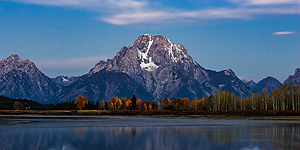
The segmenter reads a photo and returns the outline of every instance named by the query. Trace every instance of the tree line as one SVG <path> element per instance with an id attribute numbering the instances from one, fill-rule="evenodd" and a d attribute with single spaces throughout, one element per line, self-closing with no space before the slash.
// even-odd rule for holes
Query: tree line
<path id="1" fill-rule="evenodd" d="M 245 99 L 241 96 L 236 95 L 235 93 L 226 91 L 217 91 L 208 97 L 203 97 L 199 100 L 196 96 L 191 102 L 188 98 L 173 98 L 172 101 L 168 98 L 159 101 L 159 102 L 147 100 L 143 101 L 140 99 L 136 99 L 135 95 L 129 99 L 121 97 L 113 97 L 107 102 L 104 101 L 104 99 L 97 103 L 98 109 L 103 110 L 150 110 L 154 109 L 173 110 L 195 110 L 216 111 L 239 110 L 272 110 L 276 111 L 281 110 L 300 110 L 300 84 L 290 83 L 292 84 L 285 84 L 269 92 L 268 88 L 264 88 L 261 92 L 257 93 L 251 93 L 249 97 Z"/>
<path id="2" fill-rule="evenodd" d="M 25 110 L 29 109 L 34 110 L 38 110 L 45 109 L 45 106 L 39 103 L 32 100 L 24 99 L 20 98 L 16 99 L 7 97 L 0 95 L 0 110 L 14 110 L 12 109 L 19 110 Z"/>
<path id="3" fill-rule="evenodd" d="M 276 111 L 283 110 L 300 110 L 300 84 L 290 83 L 292 84 L 285 84 L 269 92 L 268 88 L 264 88 L 261 92 L 257 93 L 251 93 L 247 99 L 243 99 L 243 97 L 239 96 L 232 92 L 224 91 L 216 91 L 211 95 L 207 97 L 203 97 L 199 100 L 196 96 L 191 102 L 188 98 L 174 98 L 171 100 L 168 98 L 166 98 L 157 102 L 153 100 L 145 100 L 137 99 L 135 95 L 131 98 L 128 99 L 123 97 L 113 97 L 108 101 L 101 100 L 96 102 L 88 100 L 82 96 L 79 95 L 76 100 L 62 103 L 51 104 L 47 104 L 43 105 L 38 103 L 31 100 L 23 99 L 12 99 L 4 96 L 0 96 L 0 109 L 28 109 L 51 110 L 75 110 L 79 109 L 90 110 L 151 110 L 155 109 L 168 110 L 202 110 L 206 111 L 237 110 L 272 110 Z"/>

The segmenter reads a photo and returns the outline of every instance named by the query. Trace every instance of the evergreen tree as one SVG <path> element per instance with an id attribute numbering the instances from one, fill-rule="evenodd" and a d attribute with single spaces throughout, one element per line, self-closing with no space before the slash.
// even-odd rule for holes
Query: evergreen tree
<path id="1" fill-rule="evenodd" d="M 136 98 L 135 93 L 132 98 L 132 110 L 135 110 L 136 108 L 136 100 L 137 102 Z"/>
<path id="2" fill-rule="evenodd" d="M 105 110 L 108 110 L 108 104 L 109 103 L 105 102 Z"/>

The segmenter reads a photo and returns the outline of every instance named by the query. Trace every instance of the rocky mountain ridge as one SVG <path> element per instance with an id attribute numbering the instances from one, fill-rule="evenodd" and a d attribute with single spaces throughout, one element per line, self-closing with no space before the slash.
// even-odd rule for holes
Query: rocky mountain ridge
<path id="1" fill-rule="evenodd" d="M 59 88 L 50 78 L 46 76 L 36 67 L 34 63 L 28 60 L 22 60 L 18 55 L 14 54 L 0 62 L 0 95 L 7 96 L 13 98 L 24 98 L 33 100 L 43 102 L 51 100 L 57 93 Z"/>
<path id="2" fill-rule="evenodd" d="M 82 95 L 90 100 L 97 101 L 104 99 L 107 100 L 114 96 L 130 98 L 134 94 L 141 99 L 160 100 L 164 98 L 185 97 L 192 99 L 196 96 L 199 98 L 208 96 L 217 91 L 228 91 L 236 93 L 238 95 L 242 94 L 246 98 L 257 86 L 269 86 L 268 82 L 273 80 L 268 80 L 263 84 L 252 81 L 243 81 L 239 79 L 231 69 L 220 71 L 215 71 L 206 69 L 201 66 L 187 53 L 187 49 L 181 44 L 174 44 L 167 38 L 160 35 L 156 36 L 146 34 L 141 36 L 134 42 L 133 46 L 123 47 L 113 58 L 106 61 L 101 60 L 86 74 L 79 77 L 72 77 L 60 76 L 52 79 L 44 75 L 31 61 L 27 60 L 23 61 L 18 55 L 13 55 L 5 59 L 0 62 L 0 95 L 16 98 L 20 97 L 34 100 L 42 103 L 53 102 L 62 102 L 75 100 L 78 95 Z M 288 78 L 298 77 L 299 67 L 295 72 L 294 76 Z M 279 85 L 273 81 L 275 86 L 267 87 L 269 90 Z"/>
<path id="3" fill-rule="evenodd" d="M 284 82 L 285 83 L 300 83 L 300 68 L 297 68 L 295 71 L 294 75 L 290 75 Z"/>

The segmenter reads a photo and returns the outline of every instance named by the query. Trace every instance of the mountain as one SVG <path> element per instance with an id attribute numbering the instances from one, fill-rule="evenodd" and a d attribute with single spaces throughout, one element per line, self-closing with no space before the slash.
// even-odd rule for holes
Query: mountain
<path id="1" fill-rule="evenodd" d="M 121 84 L 125 84 L 123 80 L 131 80 L 127 84 L 132 83 L 132 87 L 127 88 L 130 98 L 135 90 L 143 93 L 134 93 L 137 95 L 144 95 L 145 98 L 159 100 L 166 97 L 170 98 L 175 97 L 187 97 L 191 99 L 195 96 L 199 97 L 208 96 L 214 91 L 221 90 L 228 90 L 237 94 L 241 93 L 245 96 L 248 96 L 251 92 L 246 86 L 234 73 L 231 69 L 219 72 L 205 69 L 193 60 L 191 56 L 187 54 L 187 49 L 181 44 L 174 44 L 167 38 L 160 35 L 156 36 L 146 34 L 141 36 L 134 42 L 133 46 L 123 47 L 113 58 L 106 61 L 101 61 L 85 75 L 81 77 L 71 85 L 62 89 L 56 98 L 61 101 L 62 101 L 76 97 L 78 94 L 83 93 L 90 96 L 93 100 L 103 97 L 107 100 L 112 96 L 116 96 L 116 93 L 113 93 L 113 87 L 119 91 L 123 91 L 120 88 Z M 123 77 L 112 78 L 116 73 Z M 100 81 L 105 76 L 108 81 Z M 99 79 L 99 81 L 92 83 L 95 79 Z M 76 92 L 71 90 L 76 88 Z"/>
<path id="2" fill-rule="evenodd" d="M 56 94 L 58 90 L 57 84 L 53 82 L 50 78 L 46 76 L 36 67 L 34 63 L 28 60 L 22 60 L 19 56 L 14 54 L 0 62 L 0 95 L 6 96 L 12 98 L 24 98 L 34 100 L 40 102 L 46 102 L 52 99 Z"/>
<path id="3" fill-rule="evenodd" d="M 294 75 L 290 75 L 284 82 L 285 83 L 300 83 L 300 68 L 297 68 L 295 71 Z"/>
<path id="4" fill-rule="evenodd" d="M 258 82 L 255 86 L 253 90 L 253 92 L 258 93 L 262 91 L 265 87 L 268 89 L 268 90 L 270 94 L 272 90 L 276 88 L 277 88 L 282 85 L 278 80 L 273 77 L 269 76 L 265 78 Z"/>
<path id="5" fill-rule="evenodd" d="M 248 87 L 252 90 L 253 90 L 256 84 L 253 80 L 248 81 L 244 79 L 245 80 L 241 80 L 245 83 L 245 85 Z"/>
<path id="6" fill-rule="evenodd" d="M 53 80 L 54 82 L 62 87 L 64 86 L 68 86 L 72 83 L 76 81 L 79 77 L 79 76 L 70 77 L 66 76 L 58 76 L 55 78 L 51 78 L 52 82 Z"/>

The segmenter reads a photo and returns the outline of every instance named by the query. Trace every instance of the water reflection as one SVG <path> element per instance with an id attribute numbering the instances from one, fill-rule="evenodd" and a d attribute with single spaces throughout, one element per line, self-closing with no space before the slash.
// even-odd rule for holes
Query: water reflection
<path id="1" fill-rule="evenodd" d="M 131 127 L 68 127 L 61 128 L 57 127 L 47 128 L 7 128 L 4 130 L 0 130 L 0 149 L 19 150 L 34 150 L 38 149 L 55 150 L 64 150 L 103 149 L 167 149 L 196 149 L 207 150 L 228 149 L 251 150 L 276 149 L 300 149 L 300 126 L 296 124 L 290 124 L 288 125 L 256 126 L 177 126 Z"/>

